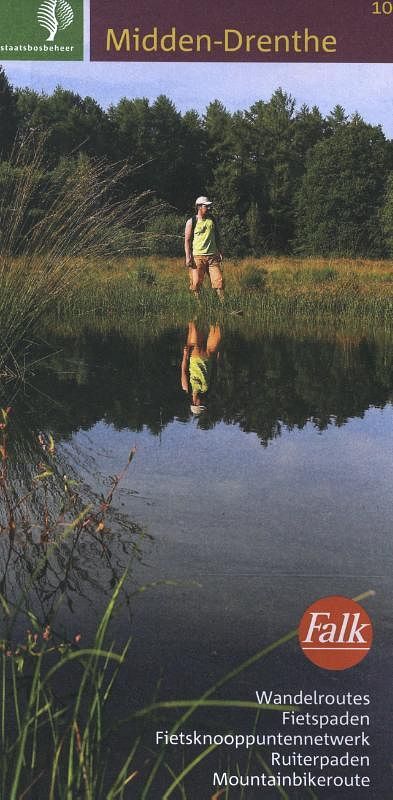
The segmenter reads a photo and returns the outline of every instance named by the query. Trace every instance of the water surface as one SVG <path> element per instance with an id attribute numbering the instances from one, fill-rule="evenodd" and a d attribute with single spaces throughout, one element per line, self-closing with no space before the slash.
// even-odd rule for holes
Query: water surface
<path id="1" fill-rule="evenodd" d="M 278 335 L 221 328 L 219 346 L 211 355 L 208 394 L 202 397 L 206 410 L 196 416 L 192 392 L 183 391 L 181 366 L 190 333 L 177 328 L 136 341 L 116 333 L 104 337 L 88 332 L 83 336 L 58 338 L 52 358 L 44 362 L 25 391 L 11 398 L 14 411 L 10 441 L 18 463 L 15 485 L 22 491 L 40 458 L 36 432 L 52 433 L 58 445 L 59 477 L 65 472 L 83 483 L 87 495 L 106 495 L 134 446 L 137 453 L 114 495 L 111 530 L 72 544 L 67 541 L 40 581 L 33 600 L 44 620 L 63 594 L 63 602 L 55 617 L 58 630 L 69 636 L 80 630 L 87 642 L 117 578 L 129 561 L 133 564 L 113 630 L 119 641 L 134 636 L 129 669 L 121 678 L 117 707 L 134 707 L 151 701 L 160 678 L 159 698 L 194 697 L 243 660 L 297 626 L 304 609 L 318 597 L 331 594 L 355 596 L 371 589 L 377 594 L 364 602 L 375 623 L 376 645 L 361 665 L 344 673 L 327 673 L 308 663 L 293 640 L 225 688 L 223 696 L 253 701 L 260 686 L 289 691 L 305 688 L 372 692 L 375 698 L 374 788 L 366 797 L 389 797 L 387 759 L 382 744 L 390 710 L 384 700 L 391 648 L 392 497 L 391 491 L 393 468 L 392 432 L 393 344 L 385 339 Z M 15 594 L 45 545 L 38 539 L 26 547 L 21 533 L 13 547 L 2 537 L 3 589 Z M 190 798 L 204 798 L 212 768 L 207 764 L 193 780 Z M 248 718 L 224 719 L 213 716 L 202 718 L 203 725 L 248 725 Z M 209 326 L 201 326 L 201 337 L 207 341 Z"/>

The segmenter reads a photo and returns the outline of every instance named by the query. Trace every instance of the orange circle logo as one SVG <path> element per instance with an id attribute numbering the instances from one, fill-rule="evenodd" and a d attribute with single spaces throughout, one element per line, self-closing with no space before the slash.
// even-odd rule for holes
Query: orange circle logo
<path id="1" fill-rule="evenodd" d="M 373 638 L 373 630 L 371 620 L 363 607 L 351 599 L 341 596 L 329 596 L 318 600 L 307 608 L 301 620 L 298 633 L 300 645 L 306 657 L 319 667 L 330 670 L 343 670 L 355 666 L 366 656 L 371 647 Z"/>

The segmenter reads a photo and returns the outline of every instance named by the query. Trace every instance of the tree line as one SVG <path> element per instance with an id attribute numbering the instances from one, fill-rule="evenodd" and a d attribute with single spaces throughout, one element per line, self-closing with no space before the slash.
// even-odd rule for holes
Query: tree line
<path id="1" fill-rule="evenodd" d="M 105 110 L 93 99 L 59 87 L 52 94 L 40 93 L 28 88 L 14 89 L 0 67 L 0 189 L 2 193 L 15 168 L 9 160 L 13 145 L 27 133 L 45 132 L 46 169 L 35 196 L 32 219 L 45 212 L 45 201 L 53 174 L 58 182 L 61 171 L 80 169 L 90 160 L 99 159 L 112 163 L 126 160 L 131 167 L 116 189 L 120 199 L 148 190 L 166 206 L 150 224 L 155 234 L 147 246 L 164 256 L 181 254 L 185 218 L 192 212 L 195 197 L 200 194 L 210 194 L 221 225 L 226 254 L 235 256 L 275 254 L 393 257 L 393 141 L 386 138 L 381 126 L 368 124 L 357 114 L 350 116 L 338 104 L 328 116 L 323 116 L 317 106 L 297 108 L 294 98 L 280 88 L 267 100 L 259 100 L 246 111 L 229 112 L 219 100 L 212 101 L 201 116 L 195 109 L 181 114 L 168 97 L 161 95 L 153 102 L 145 98 L 123 98 Z"/>

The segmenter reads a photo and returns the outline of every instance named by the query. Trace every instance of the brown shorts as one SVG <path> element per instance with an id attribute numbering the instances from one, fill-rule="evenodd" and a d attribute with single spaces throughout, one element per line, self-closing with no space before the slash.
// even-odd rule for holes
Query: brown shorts
<path id="1" fill-rule="evenodd" d="M 195 265 L 194 269 L 190 269 L 190 288 L 195 289 L 199 288 L 202 285 L 206 272 L 209 276 L 211 284 L 213 289 L 223 289 L 223 279 L 220 256 L 216 255 L 194 256 L 193 259 Z"/>

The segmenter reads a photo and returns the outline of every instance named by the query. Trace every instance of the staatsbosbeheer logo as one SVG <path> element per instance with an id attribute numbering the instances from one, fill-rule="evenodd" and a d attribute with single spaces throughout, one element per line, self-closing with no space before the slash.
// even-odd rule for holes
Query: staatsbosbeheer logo
<path id="1" fill-rule="evenodd" d="M 83 0 L 0 0 L 0 63 L 9 60 L 83 60 Z"/>
<path id="2" fill-rule="evenodd" d="M 49 34 L 46 41 L 54 41 L 58 30 L 64 30 L 72 24 L 74 19 L 74 13 L 71 5 L 65 0 L 45 0 L 39 7 L 37 13 L 37 17 L 39 25 L 47 30 Z"/>
<path id="3" fill-rule="evenodd" d="M 306 657 L 316 665 L 329 670 L 344 670 L 354 666 L 364 659 L 371 647 L 373 638 L 373 627 L 369 616 L 362 606 L 352 599 L 342 596 L 329 596 L 318 600 L 306 609 L 300 622 L 298 634 L 300 645 Z"/>

